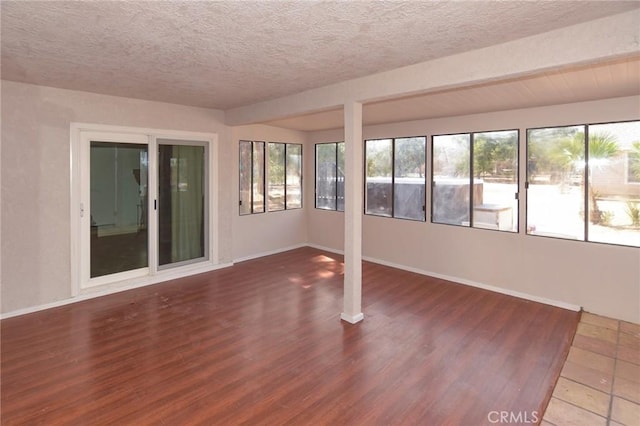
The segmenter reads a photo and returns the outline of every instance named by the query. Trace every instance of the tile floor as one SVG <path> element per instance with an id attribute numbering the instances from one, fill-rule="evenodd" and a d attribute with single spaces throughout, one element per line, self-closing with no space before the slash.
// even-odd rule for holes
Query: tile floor
<path id="1" fill-rule="evenodd" d="M 589 425 L 618 426 L 616 425 L 640 426 L 640 324 L 633 324 L 587 313 L 583 313 L 567 358 L 551 399 L 541 422 L 541 426 Z"/>

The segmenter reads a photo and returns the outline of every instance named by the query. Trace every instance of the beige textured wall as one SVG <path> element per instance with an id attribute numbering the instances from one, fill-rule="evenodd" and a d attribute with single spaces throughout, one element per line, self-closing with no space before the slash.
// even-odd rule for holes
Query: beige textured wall
<path id="1" fill-rule="evenodd" d="M 223 125 L 223 113 L 218 111 L 50 88 L 2 81 L 1 241 L 2 249 L 1 292 L 3 313 L 70 298 L 69 123 L 78 122 L 219 133 L 219 242 L 221 262 L 230 261 L 308 243 L 342 250 L 344 237 L 343 214 L 313 209 L 314 173 L 313 143 L 343 141 L 342 131 L 305 133 L 258 125 L 229 128 Z M 640 323 L 640 249 L 553 239 L 375 217 L 365 216 L 363 220 L 363 255 L 409 267 L 582 306 L 592 312 Z M 239 217 L 238 212 L 238 139 L 304 143 L 304 209 Z M 527 127 L 548 126 L 635 119 L 640 118 L 640 96 L 575 104 L 374 126 L 364 128 L 364 138 L 372 138 L 520 128 L 523 136 Z M 524 212 L 521 208 L 519 221 L 524 224 Z M 525 154 L 521 148 L 521 165 Z"/>
<path id="2" fill-rule="evenodd" d="M 634 248 L 530 236 L 523 233 L 514 234 L 444 225 L 365 216 L 363 220 L 363 255 L 432 273 L 439 274 L 581 306 L 591 312 L 640 323 L 640 249 Z M 371 126 L 364 129 L 364 138 L 394 137 L 508 129 L 521 128 L 520 153 L 520 180 L 525 181 L 525 128 L 534 127 L 640 119 L 640 97 L 628 97 L 591 102 L 455 117 Z M 308 214 L 309 243 L 342 250 L 344 237 L 343 214 L 312 209 Z M 309 143 L 342 141 L 342 131 L 313 132 L 309 136 Z M 521 192 L 520 227 L 524 224 L 524 194 Z M 307 174 L 307 192 L 313 192 L 312 175 Z"/>
<path id="3" fill-rule="evenodd" d="M 70 122 L 79 122 L 162 129 L 217 133 L 219 137 L 219 157 L 218 178 L 224 183 L 232 171 L 230 129 L 223 124 L 224 114 L 220 111 L 73 91 L 2 81 L 1 93 L 2 97 L 2 223 L 1 240 L 2 270 L 1 309 L 3 313 L 71 298 L 70 269 Z M 233 187 L 222 183 L 219 187 L 219 250 L 221 263 L 232 261 L 231 199 Z"/>
<path id="4" fill-rule="evenodd" d="M 309 206 L 313 206 L 313 199 L 305 187 L 303 191 L 303 209 L 298 209 L 239 216 L 239 172 L 238 168 L 239 140 L 251 140 L 269 142 L 303 143 L 303 185 L 312 172 L 308 166 L 308 159 L 313 157 L 313 149 L 306 145 L 306 133 L 262 125 L 235 126 L 232 130 L 233 160 L 233 179 L 227 180 L 233 183 L 233 194 L 234 206 L 232 210 L 233 220 L 233 259 L 236 260 L 272 252 L 307 243 L 307 223 L 306 212 Z"/>

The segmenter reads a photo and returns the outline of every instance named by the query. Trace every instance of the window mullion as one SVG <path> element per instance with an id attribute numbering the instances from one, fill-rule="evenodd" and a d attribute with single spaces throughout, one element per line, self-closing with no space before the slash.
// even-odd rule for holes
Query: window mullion
<path id="1" fill-rule="evenodd" d="M 470 205 L 469 208 L 469 227 L 474 227 L 474 219 L 473 215 L 474 207 L 474 194 L 475 190 L 474 181 L 474 173 L 475 171 L 473 166 L 474 164 L 474 133 L 470 133 L 469 142 L 470 140 L 469 155 L 469 167 L 470 177 L 469 200 Z"/>
<path id="2" fill-rule="evenodd" d="M 338 159 L 338 144 L 336 141 L 335 146 L 335 173 L 334 198 L 334 210 L 338 212 L 338 183 L 339 179 L 338 172 L 339 174 Z"/>
<path id="3" fill-rule="evenodd" d="M 591 212 L 589 206 L 589 199 L 590 195 L 589 190 L 589 126 L 584 125 L 584 149 L 585 147 L 584 156 L 584 179 L 585 183 L 584 188 L 584 241 L 589 241 L 588 237 L 590 218 L 591 220 Z"/>
<path id="4" fill-rule="evenodd" d="M 391 145 L 391 183 L 391 217 L 394 218 L 395 216 L 395 145 L 396 139 L 393 137 Z"/>
<path id="5" fill-rule="evenodd" d="M 254 189 L 253 191 L 254 183 L 254 151 L 255 147 L 254 146 L 255 142 L 251 140 L 250 145 L 251 152 L 250 163 L 250 170 L 251 168 L 250 174 L 251 178 L 250 180 L 251 184 L 250 191 L 250 214 L 254 214 Z"/>
<path id="6" fill-rule="evenodd" d="M 284 187 L 284 209 L 286 210 L 288 209 L 287 194 L 287 153 L 289 144 L 284 143 L 284 157 L 283 161 Z"/>
<path id="7" fill-rule="evenodd" d="M 263 205 L 262 209 L 262 213 L 266 213 L 268 210 L 268 205 L 267 182 L 267 165 L 268 145 L 266 141 L 261 142 L 262 146 L 262 167 L 261 171 L 262 183 L 262 194 L 263 200 L 262 205 Z"/>

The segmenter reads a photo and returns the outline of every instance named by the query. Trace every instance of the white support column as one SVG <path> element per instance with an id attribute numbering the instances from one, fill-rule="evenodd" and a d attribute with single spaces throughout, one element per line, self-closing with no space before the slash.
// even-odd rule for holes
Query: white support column
<path id="1" fill-rule="evenodd" d="M 363 152 L 362 129 L 362 104 L 353 102 L 344 105 L 345 175 L 345 227 L 344 260 L 345 267 L 344 278 L 344 305 L 341 319 L 353 324 L 361 321 L 364 317 L 361 309 L 362 293 L 362 223 L 363 201 Z"/>

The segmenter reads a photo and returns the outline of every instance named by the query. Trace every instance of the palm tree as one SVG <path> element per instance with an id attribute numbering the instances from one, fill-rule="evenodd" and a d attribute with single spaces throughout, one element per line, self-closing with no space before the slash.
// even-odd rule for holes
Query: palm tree
<path id="1" fill-rule="evenodd" d="M 612 133 L 605 132 L 594 133 L 589 135 L 588 144 L 588 154 L 589 172 L 595 168 L 606 164 L 609 160 L 617 155 L 619 151 L 617 139 Z M 577 168 L 583 168 L 585 164 L 584 135 L 581 133 L 577 133 L 570 139 L 565 140 L 560 146 L 560 150 L 565 161 L 565 165 Z M 589 214 L 589 218 L 592 223 L 597 224 L 602 222 L 602 213 L 598 207 L 596 193 L 593 188 L 592 180 L 588 178 Z"/>

